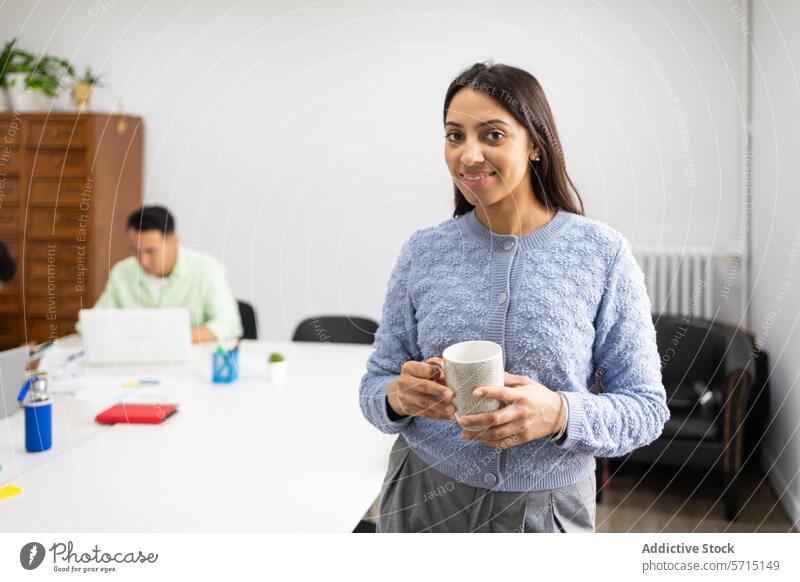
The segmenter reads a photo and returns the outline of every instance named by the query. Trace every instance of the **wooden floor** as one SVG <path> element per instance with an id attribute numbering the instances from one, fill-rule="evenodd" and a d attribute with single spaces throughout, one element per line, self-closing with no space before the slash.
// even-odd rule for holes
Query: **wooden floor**
<path id="1" fill-rule="evenodd" d="M 653 468 L 648 472 L 648 466 L 627 463 L 622 466 L 611 466 L 611 480 L 602 502 L 597 505 L 596 532 L 796 532 L 760 468 L 752 467 L 743 472 L 740 498 L 743 508 L 737 520 L 732 523 L 725 519 L 721 480 L 718 475 L 712 474 L 705 478 L 705 471 L 688 469 L 678 472 L 672 469 Z"/>

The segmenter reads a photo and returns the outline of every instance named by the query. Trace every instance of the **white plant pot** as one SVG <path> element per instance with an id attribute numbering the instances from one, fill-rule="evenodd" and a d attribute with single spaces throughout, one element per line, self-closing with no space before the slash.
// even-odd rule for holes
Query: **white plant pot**
<path id="1" fill-rule="evenodd" d="M 20 95 L 25 92 L 25 83 L 26 73 L 10 73 L 6 75 L 6 84 L 7 106 L 10 110 L 15 110 L 15 104 Z"/>
<path id="2" fill-rule="evenodd" d="M 287 374 L 287 361 L 282 361 L 280 362 L 268 362 L 268 377 L 270 382 L 277 385 L 282 385 L 285 383 Z"/>
<path id="3" fill-rule="evenodd" d="M 25 112 L 48 111 L 52 108 L 53 98 L 41 92 L 28 90 L 25 86 L 26 73 L 11 73 L 6 76 L 7 84 L 8 108 L 18 112 Z"/>
<path id="4" fill-rule="evenodd" d="M 15 109 L 21 112 L 36 112 L 49 111 L 52 109 L 54 98 L 39 92 L 27 90 L 21 94 L 19 101 L 17 101 Z"/>

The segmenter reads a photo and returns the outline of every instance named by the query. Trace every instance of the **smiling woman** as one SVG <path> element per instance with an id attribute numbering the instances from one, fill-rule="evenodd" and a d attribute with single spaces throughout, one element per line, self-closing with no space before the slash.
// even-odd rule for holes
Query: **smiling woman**
<path id="1" fill-rule="evenodd" d="M 527 72 L 517 68 L 499 64 L 490 67 L 477 63 L 452 82 L 445 96 L 444 119 L 446 134 L 445 159 L 454 181 L 456 217 L 478 207 L 478 216 L 486 216 L 488 207 L 499 217 L 508 212 L 510 206 L 520 210 L 510 214 L 525 215 L 524 209 L 538 207 L 538 212 L 559 208 L 572 213 L 583 215 L 583 203 L 567 173 L 561 145 L 549 105 L 539 82 Z"/>
<path id="2" fill-rule="evenodd" d="M 379 531 L 592 532 L 595 527 L 595 456 L 619 457 L 658 438 L 669 415 L 644 279 L 627 240 L 611 227 L 583 216 L 583 205 L 568 175 L 552 115 L 540 85 L 532 75 L 513 66 L 477 64 L 458 76 L 448 88 L 444 105 L 445 159 L 455 187 L 454 218 L 414 233 L 405 244 L 391 277 L 382 319 L 359 393 L 365 417 L 384 433 L 401 433 L 394 445 L 380 502 Z M 453 393 L 438 362 L 447 346 L 475 339 L 502 345 L 505 374 L 502 386 L 478 386 L 472 397 L 499 400 L 503 406 L 492 412 L 455 417 Z M 601 375 L 603 392 L 594 394 L 595 378 Z"/>

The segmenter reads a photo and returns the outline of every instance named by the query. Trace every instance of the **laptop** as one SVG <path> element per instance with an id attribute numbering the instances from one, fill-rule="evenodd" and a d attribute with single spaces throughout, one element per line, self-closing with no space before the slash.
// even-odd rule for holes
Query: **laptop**
<path id="1" fill-rule="evenodd" d="M 188 310 L 176 308 L 137 308 L 133 309 L 82 309 L 79 313 L 79 317 L 85 353 L 86 362 L 91 365 L 162 364 L 170 364 L 186 362 L 191 358 L 191 328 Z"/>
<path id="2" fill-rule="evenodd" d="M 28 349 L 26 345 L 16 348 L 0 352 L 0 419 L 11 415 L 19 409 L 17 400 L 28 363 Z"/>

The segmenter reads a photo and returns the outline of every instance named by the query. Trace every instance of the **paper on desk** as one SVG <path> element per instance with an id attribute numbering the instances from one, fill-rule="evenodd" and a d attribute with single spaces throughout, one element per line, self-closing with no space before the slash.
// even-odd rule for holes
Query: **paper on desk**
<path id="1" fill-rule="evenodd" d="M 65 377 L 50 383 L 50 391 L 55 394 L 70 394 L 77 400 L 105 404 L 113 404 L 125 402 L 165 402 L 169 400 L 168 389 L 175 385 L 175 379 L 150 376 L 135 377 L 110 373 L 104 373 L 92 372 L 91 374 L 72 377 Z"/>
<path id="2" fill-rule="evenodd" d="M 77 364 L 83 365 L 84 359 L 81 355 L 83 348 L 79 346 L 65 347 L 56 342 L 52 347 L 47 350 L 42 357 L 37 368 L 38 370 L 49 373 L 64 369 L 69 367 L 73 367 Z"/>
<path id="3" fill-rule="evenodd" d="M 246 380 L 267 379 L 267 365 L 265 356 L 261 354 L 244 353 L 240 353 L 239 358 L 239 375 L 240 379 Z"/>

